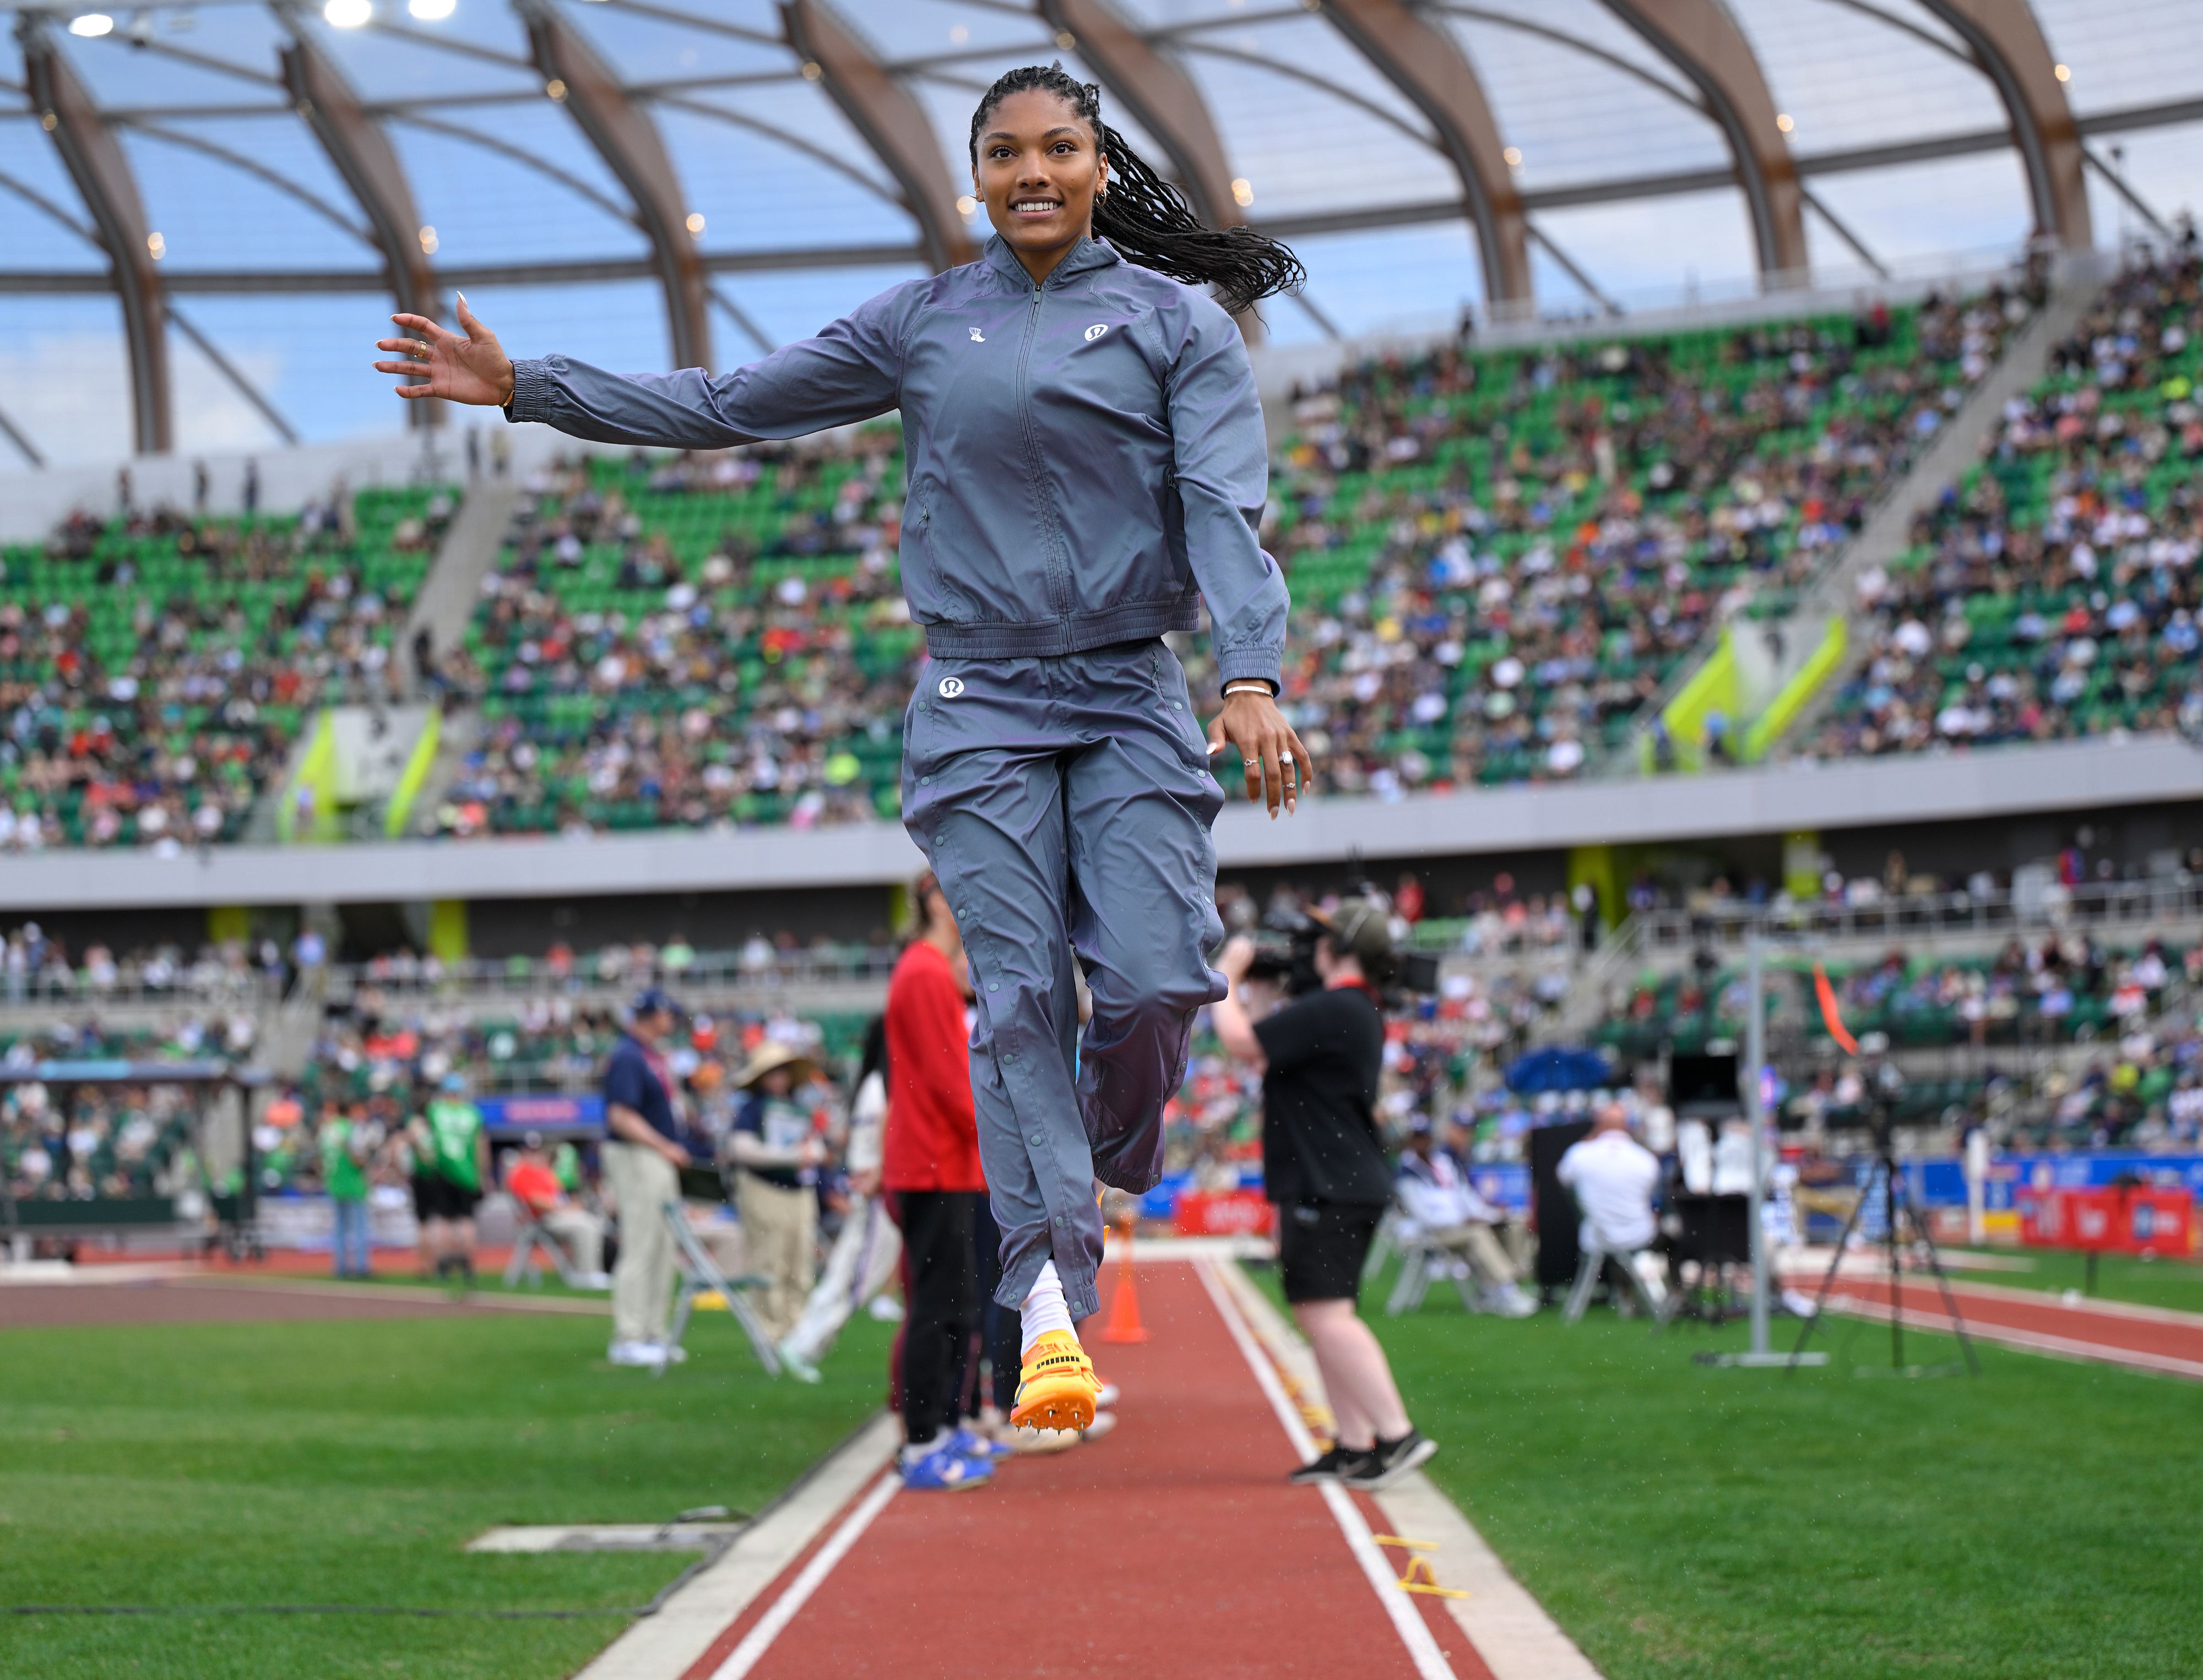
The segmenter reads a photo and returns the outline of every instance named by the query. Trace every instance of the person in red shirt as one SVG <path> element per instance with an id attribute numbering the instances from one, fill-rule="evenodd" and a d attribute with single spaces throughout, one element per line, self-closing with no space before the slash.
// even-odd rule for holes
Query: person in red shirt
<path id="1" fill-rule="evenodd" d="M 980 1321 L 973 1220 L 987 1187 L 980 1161 L 970 1071 L 965 958 L 956 923 L 936 881 L 928 873 L 914 890 L 920 932 L 900 957 L 890 980 L 885 1012 L 889 1089 L 883 1148 L 882 1182 L 903 1235 L 907 1317 L 903 1336 L 901 1388 L 907 1440 L 902 1466 L 907 1487 L 956 1489 L 980 1485 L 992 1476 L 991 1458 L 958 1451 L 960 1443 L 985 1453 L 976 1437 L 959 1437 L 954 1388 L 958 1353 Z"/>

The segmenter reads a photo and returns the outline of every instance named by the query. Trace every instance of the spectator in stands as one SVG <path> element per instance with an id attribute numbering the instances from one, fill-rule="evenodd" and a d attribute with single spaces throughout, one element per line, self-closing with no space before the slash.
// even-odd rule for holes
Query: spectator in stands
<path id="1" fill-rule="evenodd" d="M 1409 1422 L 1382 1347 L 1355 1312 L 1361 1275 L 1374 1234 L 1392 1192 L 1392 1178 L 1378 1135 L 1374 1107 L 1383 1067 L 1385 1019 L 1370 970 L 1389 969 L 1392 949 L 1385 909 L 1372 899 L 1344 901 L 1325 922 L 1314 953 L 1320 987 L 1255 1021 L 1241 989 L 1255 952 L 1253 942 L 1242 934 L 1228 940 L 1214 961 L 1231 989 L 1210 1009 L 1215 1033 L 1226 1052 L 1260 1072 L 1263 1082 L 1263 1157 L 1266 1195 L 1279 1206 L 1279 1261 L 1284 1293 L 1314 1353 L 1337 1425 L 1337 1439 L 1316 1459 L 1291 1473 L 1296 1483 L 1336 1480 L 1367 1490 L 1389 1486 L 1425 1463 L 1438 1448 Z"/>
<path id="2" fill-rule="evenodd" d="M 777 1352 L 789 1371 L 805 1382 L 820 1380 L 817 1366 L 852 1313 L 878 1294 L 895 1275 L 901 1252 L 901 1233 L 882 1200 L 883 1127 L 889 1096 L 885 1016 L 875 1017 L 867 1029 L 845 1148 L 847 1205 L 824 1270 L 794 1328 L 780 1341 Z"/>
<path id="3" fill-rule="evenodd" d="M 1432 1148 L 1428 1120 L 1419 1115 L 1402 1150 L 1395 1181 L 1395 1196 L 1416 1238 L 1463 1259 L 1478 1277 L 1486 1310 L 1509 1317 L 1530 1317 L 1536 1310 L 1535 1302 L 1519 1288 L 1519 1269 L 1493 1232 L 1505 1215 L 1481 1197 L 1447 1151 Z"/>
<path id="4" fill-rule="evenodd" d="M 379 1142 L 357 1105 L 345 1110 L 332 1103 L 324 1105 L 318 1141 L 325 1193 L 330 1200 L 333 1212 L 332 1268 L 335 1276 L 369 1277 L 371 1270 L 368 1167 Z"/>
<path id="5" fill-rule="evenodd" d="M 554 1168 L 540 1133 L 529 1131 L 509 1162 L 505 1176 L 505 1190 L 552 1239 L 565 1245 L 582 1288 L 595 1289 L 610 1288 L 611 1281 L 602 1267 L 604 1223 L 600 1216 L 576 1202 Z"/>
<path id="6" fill-rule="evenodd" d="M 604 1147 L 605 1173 L 618 1211 L 620 1249 L 613 1276 L 614 1329 L 607 1355 L 613 1365 L 657 1369 L 673 1357 L 667 1339 L 667 1319 L 675 1267 L 675 1243 L 663 1210 L 681 1200 L 680 1170 L 693 1163 L 676 1104 L 676 1082 L 662 1046 L 677 1023 L 678 1006 L 666 993 L 651 987 L 635 999 L 626 1029 L 615 1045 L 603 1070 L 603 1088 L 609 1137 Z"/>
<path id="7" fill-rule="evenodd" d="M 969 1488 L 994 1474 L 990 1452 L 960 1453 L 954 1376 L 958 1350 L 979 1324 L 978 1283 L 973 1249 L 975 1210 L 987 1187 L 979 1159 L 966 1012 L 969 981 L 958 926 L 938 883 L 930 873 L 921 877 L 912 894 L 919 927 L 890 978 L 885 1017 L 889 1088 L 883 1145 L 883 1181 L 902 1231 L 907 1317 L 901 1341 L 900 1377 L 906 1438 L 901 1460 L 905 1485 L 928 1490 Z"/>
<path id="8" fill-rule="evenodd" d="M 737 1167 L 736 1204 L 741 1218 L 751 1269 L 766 1280 L 755 1301 L 757 1314 L 767 1334 L 777 1341 L 793 1329 L 804 1307 L 815 1273 L 818 1208 L 818 1172 L 828 1152 L 808 1111 L 797 1099 L 797 1089 L 818 1076 L 812 1059 L 786 1043 L 767 1040 L 736 1076 L 735 1087 L 743 1093 L 728 1141 L 728 1154 Z"/>
<path id="9" fill-rule="evenodd" d="M 427 1104 L 415 1146 L 424 1160 L 428 1216 L 423 1234 L 424 1247 L 436 1276 L 471 1287 L 475 1276 L 475 1211 L 488 1179 L 489 1148 L 481 1111 L 469 1098 L 466 1076 L 454 1070 L 442 1080 L 440 1093 Z"/>

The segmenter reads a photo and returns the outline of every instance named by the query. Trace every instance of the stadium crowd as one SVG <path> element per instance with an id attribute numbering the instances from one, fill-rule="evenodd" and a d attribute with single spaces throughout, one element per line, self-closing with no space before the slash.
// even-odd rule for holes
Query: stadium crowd
<path id="1" fill-rule="evenodd" d="M 102 520 L 75 514 L 43 544 L 0 547 L 0 852 L 68 845 L 148 846 L 162 852 L 242 837 L 257 801 L 284 766 L 304 716 L 318 703 L 387 695 L 399 674 L 391 644 L 457 503 L 452 492 L 425 488 L 349 492 L 340 483 L 327 500 L 291 514 L 220 518 L 162 509 Z"/>
<path id="2" fill-rule="evenodd" d="M 1860 604 L 1873 618 L 1866 658 L 1807 749 L 1820 757 L 1907 752 L 2088 735 L 2203 731 L 2203 668 L 2196 562 L 2203 549 L 2203 501 L 2195 483 L 2203 453 L 2203 266 L 2191 237 L 2182 249 L 2132 266 L 2111 286 L 2054 355 L 2046 377 L 2009 405 L 1979 467 L 1923 519 L 1914 550 L 1891 570 L 1871 570 L 1860 584 Z"/>

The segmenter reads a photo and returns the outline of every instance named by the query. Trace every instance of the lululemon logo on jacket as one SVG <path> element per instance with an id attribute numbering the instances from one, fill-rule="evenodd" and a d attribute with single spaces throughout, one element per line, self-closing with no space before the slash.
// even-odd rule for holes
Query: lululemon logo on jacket
<path id="1" fill-rule="evenodd" d="M 1086 341 L 1091 342 L 1106 334 L 1109 329 L 1108 323 L 1096 323 L 1086 328 L 1084 336 Z"/>
<path id="2" fill-rule="evenodd" d="M 960 679 L 951 676 L 942 679 L 938 686 L 938 693 L 942 698 L 951 699 L 957 698 L 964 692 L 965 686 Z"/>

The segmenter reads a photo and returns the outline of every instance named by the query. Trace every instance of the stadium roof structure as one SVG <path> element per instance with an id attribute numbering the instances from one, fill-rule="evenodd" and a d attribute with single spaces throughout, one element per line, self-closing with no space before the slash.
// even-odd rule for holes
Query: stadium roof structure
<path id="1" fill-rule="evenodd" d="M 221 448 L 388 428 L 396 418 L 363 348 L 393 304 L 445 315 L 458 289 L 517 353 L 555 346 L 616 366 L 728 365 L 803 333 L 894 280 L 968 258 L 988 229 L 970 198 L 966 128 L 978 93 L 1003 68 L 1052 57 L 1105 87 L 1105 110 L 1216 222 L 1245 221 L 1295 242 L 1312 273 L 1306 297 L 1268 306 L 1266 329 L 1281 341 L 1539 315 L 1598 313 L 1812 283 L 1874 285 L 2008 258 L 2032 238 L 2073 249 L 2165 229 L 2203 187 L 2203 78 L 2188 0 L 0 0 L 10 20 L 0 71 L 0 433 L 30 458 Z"/>

